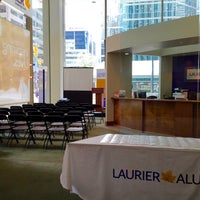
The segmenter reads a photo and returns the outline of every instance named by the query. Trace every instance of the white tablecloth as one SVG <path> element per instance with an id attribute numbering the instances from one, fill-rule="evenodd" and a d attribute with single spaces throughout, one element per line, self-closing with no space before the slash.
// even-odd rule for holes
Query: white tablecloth
<path id="1" fill-rule="evenodd" d="M 200 139 L 175 137 L 132 135 L 105 134 L 104 135 L 67 144 L 63 160 L 63 166 L 60 180 L 63 187 L 77 194 L 85 200 L 200 200 Z"/>

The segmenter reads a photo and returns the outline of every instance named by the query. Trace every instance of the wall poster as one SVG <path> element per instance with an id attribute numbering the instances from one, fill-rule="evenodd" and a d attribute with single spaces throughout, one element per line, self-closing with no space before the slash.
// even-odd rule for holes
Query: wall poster
<path id="1" fill-rule="evenodd" d="M 197 67 L 187 67 L 186 70 L 186 80 L 189 81 L 193 81 L 200 80 L 200 69 Z"/>
<path id="2" fill-rule="evenodd" d="M 0 105 L 28 102 L 30 101 L 30 32 L 27 30 L 17 26 L 5 20 L 0 18 Z"/>

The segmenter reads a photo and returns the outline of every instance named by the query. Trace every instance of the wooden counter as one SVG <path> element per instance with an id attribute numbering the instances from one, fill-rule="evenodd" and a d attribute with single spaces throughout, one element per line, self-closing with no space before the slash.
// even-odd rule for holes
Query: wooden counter
<path id="1" fill-rule="evenodd" d="M 175 136 L 190 137 L 200 137 L 200 107 L 200 101 L 180 100 L 149 99 L 127 98 L 113 98 L 114 104 L 114 122 L 115 124 L 144 132 L 148 132 L 166 134 Z"/>

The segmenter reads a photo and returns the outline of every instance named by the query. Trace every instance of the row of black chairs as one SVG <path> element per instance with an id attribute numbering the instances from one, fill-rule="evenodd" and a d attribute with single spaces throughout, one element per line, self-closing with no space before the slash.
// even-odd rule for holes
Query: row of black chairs
<path id="1" fill-rule="evenodd" d="M 53 144 L 53 140 L 62 140 L 62 148 L 64 148 L 67 142 L 73 139 L 75 133 L 81 134 L 81 139 L 88 137 L 88 123 L 85 119 L 84 113 L 77 110 L 73 112 L 65 114 L 55 111 L 51 113 L 45 114 L 38 110 L 36 111 L 27 111 L 26 113 L 22 112 L 14 113 L 10 112 L 11 108 L 7 113 L 0 113 L 0 139 L 2 143 L 4 139 L 7 139 L 7 143 L 10 147 L 14 139 L 18 144 L 20 140 L 25 140 L 25 146 L 29 147 L 30 143 L 36 144 L 36 140 L 43 140 L 43 147 L 47 148 L 49 144 Z M 58 135 L 59 139 L 55 137 Z M 4 111 L 7 109 L 3 109 Z"/>
<path id="2" fill-rule="evenodd" d="M 45 114 L 47 114 L 50 112 L 55 111 L 59 111 L 65 113 L 66 113 L 70 110 L 79 109 L 83 110 L 83 111 L 88 114 L 89 113 L 91 114 L 88 116 L 92 117 L 93 115 L 93 121 L 92 119 L 93 125 L 95 124 L 94 117 L 96 116 L 100 118 L 100 122 L 102 122 L 104 117 L 105 117 L 105 114 L 101 106 L 102 105 L 95 104 L 81 103 L 77 104 L 79 103 L 67 102 L 67 103 L 62 101 L 60 102 L 55 103 L 57 104 L 47 103 L 40 103 L 28 104 L 24 104 L 21 106 L 10 106 L 10 108 L 1 108 L 0 106 L 0 114 L 2 109 L 6 109 L 3 111 L 7 112 L 5 111 L 12 113 L 18 113 L 25 112 L 25 113 L 34 111 L 38 111 L 38 110 Z"/>
<path id="3" fill-rule="evenodd" d="M 24 104 L 21 106 L 12 106 L 9 108 L 3 108 L 8 110 L 3 110 L 3 112 L 16 113 L 33 113 L 37 111 L 39 111 L 43 113 L 44 114 L 48 114 L 54 112 L 58 112 L 66 114 L 71 110 L 76 110 L 78 109 L 83 111 L 90 122 L 90 128 L 95 125 L 96 125 L 96 122 L 95 117 L 97 117 L 101 120 L 99 121 L 102 122 L 104 118 L 105 114 L 101 110 L 101 106 L 96 104 L 87 104 L 81 103 L 83 104 L 71 103 L 67 103 L 59 102 L 55 104 L 56 105 L 49 103 L 40 103 L 28 104 Z M 0 114 L 2 113 L 2 109 L 0 107 Z"/>

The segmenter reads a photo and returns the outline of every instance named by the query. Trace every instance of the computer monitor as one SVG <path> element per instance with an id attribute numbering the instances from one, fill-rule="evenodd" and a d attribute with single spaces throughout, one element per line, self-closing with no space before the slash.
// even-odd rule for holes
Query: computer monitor
<path id="1" fill-rule="evenodd" d="M 197 98 L 197 96 L 196 92 L 192 91 L 189 91 L 188 98 L 190 100 L 196 100 Z"/>
<path id="2" fill-rule="evenodd" d="M 200 96 L 200 93 L 198 92 L 193 91 L 189 91 L 188 98 L 190 100 L 199 100 Z"/>
<path id="3" fill-rule="evenodd" d="M 142 91 L 143 92 L 138 92 L 138 98 L 146 98 L 146 92 Z"/>

